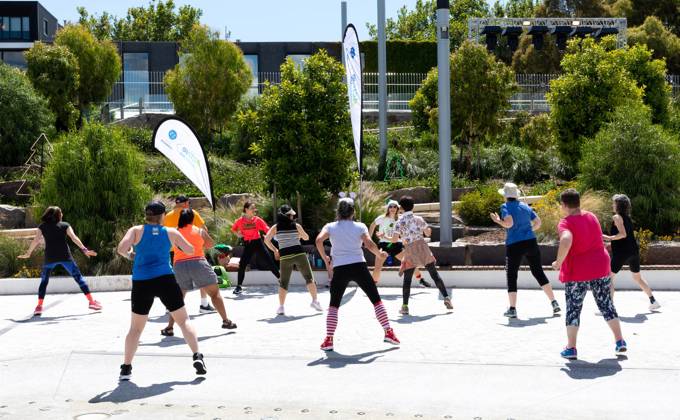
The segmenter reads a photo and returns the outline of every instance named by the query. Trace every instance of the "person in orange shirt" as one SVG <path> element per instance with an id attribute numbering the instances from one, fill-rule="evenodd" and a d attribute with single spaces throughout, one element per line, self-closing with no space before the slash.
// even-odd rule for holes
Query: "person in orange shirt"
<path id="1" fill-rule="evenodd" d="M 174 228 L 178 228 L 180 213 L 185 209 L 190 209 L 189 198 L 183 195 L 178 195 L 175 200 L 175 205 L 174 209 L 166 214 L 163 223 L 165 227 Z M 211 313 L 216 310 L 209 303 L 207 293 L 202 289 L 200 290 L 201 298 L 201 302 L 199 310 L 200 313 Z M 192 209 L 194 217 L 193 220 L 193 225 L 199 228 L 206 229 L 204 220 L 201 217 L 199 213 Z M 172 252 L 175 252 L 174 247 Z"/>
<path id="2" fill-rule="evenodd" d="M 233 329 L 238 326 L 227 318 L 224 302 L 219 292 L 217 276 L 205 257 L 204 246 L 212 247 L 215 243 L 206 230 L 199 228 L 192 224 L 195 216 L 191 209 L 185 209 L 180 212 L 178 223 L 178 231 L 193 247 L 193 253 L 188 254 L 179 249 L 175 250 L 173 270 L 178 284 L 184 296 L 188 292 L 197 288 L 205 292 L 211 299 L 222 319 L 222 328 Z M 165 336 L 173 336 L 174 319 L 170 316 L 168 325 L 160 333 Z"/>

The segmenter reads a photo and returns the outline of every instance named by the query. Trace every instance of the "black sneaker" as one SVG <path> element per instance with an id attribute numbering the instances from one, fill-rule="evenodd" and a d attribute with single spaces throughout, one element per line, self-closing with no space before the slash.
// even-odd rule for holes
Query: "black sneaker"
<path id="1" fill-rule="evenodd" d="M 132 370 L 132 366 L 130 365 L 123 364 L 120 366 L 120 370 L 119 381 L 129 381 L 131 377 Z"/>
<path id="2" fill-rule="evenodd" d="M 215 312 L 215 309 L 209 304 L 205 305 L 200 305 L 199 312 L 202 313 L 210 313 Z"/>
<path id="3" fill-rule="evenodd" d="M 206 366 L 204 362 L 202 353 L 195 353 L 193 356 L 193 365 L 196 370 L 196 374 L 199 375 L 204 375 L 207 373 Z"/>
<path id="4" fill-rule="evenodd" d="M 512 319 L 517 318 L 517 313 L 515 308 L 509 308 L 504 314 L 504 316 L 509 318 Z"/>
<path id="5" fill-rule="evenodd" d="M 242 287 L 240 286 L 236 286 L 233 292 L 234 295 L 240 295 L 242 292 Z"/>
<path id="6" fill-rule="evenodd" d="M 421 279 L 418 283 L 424 287 L 428 288 L 432 287 L 430 283 L 423 279 Z"/>
<path id="7" fill-rule="evenodd" d="M 557 314 L 561 312 L 561 309 L 558 302 L 555 300 L 554 299 L 551 303 L 553 311 L 553 314 Z"/>

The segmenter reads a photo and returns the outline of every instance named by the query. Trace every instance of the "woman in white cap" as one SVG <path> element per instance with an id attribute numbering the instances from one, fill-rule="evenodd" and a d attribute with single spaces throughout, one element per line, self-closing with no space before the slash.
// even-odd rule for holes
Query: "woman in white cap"
<path id="1" fill-rule="evenodd" d="M 541 220 L 531 207 L 525 203 L 518 201 L 519 189 L 514 183 L 507 183 L 498 192 L 505 197 L 506 201 L 500 208 L 500 216 L 496 213 L 490 213 L 491 219 L 497 224 L 506 229 L 506 272 L 509 303 L 509 308 L 503 315 L 509 318 L 517 318 L 516 304 L 517 298 L 517 285 L 518 273 L 522 260 L 526 256 L 532 274 L 551 302 L 553 314 L 558 314 L 561 310 L 558 303 L 555 299 L 552 288 L 542 268 L 540 251 L 534 231 L 539 229 L 541 225 Z"/>
<path id="2" fill-rule="evenodd" d="M 391 241 L 397 221 L 399 217 L 399 203 L 394 200 L 389 200 L 386 206 L 386 210 L 385 214 L 377 217 L 369 228 L 369 235 L 372 239 L 374 232 L 379 239 L 378 248 L 388 254 L 388 258 L 390 257 L 398 259 L 399 261 L 403 260 L 404 252 L 403 254 L 404 246 L 402 241 L 394 242 Z M 377 258 L 374 265 L 373 276 L 374 280 L 377 284 L 380 280 L 381 270 L 385 260 Z M 429 283 L 423 279 L 419 269 L 416 267 L 415 274 L 416 279 L 425 287 L 432 287 Z"/>

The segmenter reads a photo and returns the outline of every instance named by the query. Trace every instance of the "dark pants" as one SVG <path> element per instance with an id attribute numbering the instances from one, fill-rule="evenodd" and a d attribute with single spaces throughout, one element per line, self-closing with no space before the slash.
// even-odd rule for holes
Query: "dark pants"
<path id="1" fill-rule="evenodd" d="M 448 294 L 444 284 L 439 274 L 438 273 L 434 262 L 425 266 L 430 275 L 443 297 L 448 297 Z M 408 306 L 410 295 L 411 283 L 415 268 L 412 268 L 404 271 L 403 289 L 403 304 Z"/>
<path id="2" fill-rule="evenodd" d="M 541 287 L 549 283 L 549 281 L 542 268 L 540 250 L 536 239 L 532 239 L 514 243 L 506 246 L 506 270 L 508 293 L 517 292 L 517 285 L 518 273 L 522 260 L 525 255 L 529 264 L 531 272 Z"/>
<path id="3" fill-rule="evenodd" d="M 52 270 L 58 265 L 60 265 L 72 276 L 79 286 L 82 292 L 86 295 L 90 293 L 88 286 L 83 277 L 78 267 L 74 261 L 70 260 L 44 264 L 41 276 L 41 282 L 39 286 L 39 298 L 44 299 L 49 281 L 49 278 Z"/>
<path id="4" fill-rule="evenodd" d="M 279 271 L 273 259 L 266 249 L 262 239 L 258 239 L 250 241 L 245 241 L 244 252 L 240 259 L 238 273 L 238 285 L 241 286 L 244 280 L 246 267 L 249 263 L 253 255 L 256 254 L 265 260 L 271 271 L 277 279 L 280 277 Z"/>
<path id="5" fill-rule="evenodd" d="M 350 281 L 354 281 L 364 292 L 374 305 L 380 302 L 381 300 L 377 287 L 369 271 L 366 262 L 339 266 L 333 268 L 333 279 L 330 285 L 330 306 L 337 308 L 340 306 L 344 293 Z"/>

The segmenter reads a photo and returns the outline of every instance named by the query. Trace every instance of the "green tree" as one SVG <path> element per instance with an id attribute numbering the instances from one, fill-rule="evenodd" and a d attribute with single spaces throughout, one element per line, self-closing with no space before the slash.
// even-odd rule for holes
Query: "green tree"
<path id="1" fill-rule="evenodd" d="M 640 227 L 650 229 L 656 233 L 674 233 L 680 221 L 680 167 L 677 163 L 680 158 L 680 149 L 676 140 L 659 126 L 652 123 L 650 110 L 645 106 L 637 102 L 618 108 L 611 119 L 593 139 L 584 145 L 581 166 L 581 182 L 586 188 L 626 194 L 630 197 L 633 207 L 633 217 Z"/>
<path id="2" fill-rule="evenodd" d="M 299 68 L 289 59 L 281 67 L 281 85 L 268 87 L 262 96 L 258 114 L 262 139 L 257 148 L 263 160 L 265 174 L 282 197 L 293 198 L 299 192 L 306 202 L 313 204 L 322 203 L 328 192 L 336 192 L 347 186 L 355 169 L 350 120 L 347 107 L 347 90 L 343 79 L 344 71 L 342 65 L 322 50 L 307 59 L 303 68 Z"/>
<path id="3" fill-rule="evenodd" d="M 515 72 L 521 74 L 529 74 L 533 73 L 546 74 L 552 74 L 561 72 L 560 63 L 562 56 L 557 46 L 553 36 L 546 34 L 544 36 L 543 45 L 541 49 L 536 49 L 533 44 L 532 37 L 523 33 L 520 37 L 519 45 L 512 58 L 512 67 Z"/>
<path id="4" fill-rule="evenodd" d="M 19 70 L 0 62 L 0 166 L 16 166 L 24 164 L 30 153 L 30 147 L 41 133 L 51 134 L 50 128 L 54 125 L 54 118 L 49 108 L 47 100 L 36 91 L 25 74 Z"/>
<path id="5" fill-rule="evenodd" d="M 566 164 L 575 169 L 580 158 L 580 148 L 585 139 L 593 137 L 599 130 L 604 122 L 608 120 L 615 109 L 626 101 L 641 101 L 643 92 L 620 63 L 612 59 L 611 51 L 614 41 L 611 37 L 599 43 L 587 38 L 582 41 L 572 40 L 568 43 L 567 52 L 562 61 L 563 74 L 557 79 L 552 81 L 547 98 L 551 108 L 550 116 L 557 137 L 560 152 Z"/>
<path id="6" fill-rule="evenodd" d="M 121 61 L 115 45 L 109 41 L 98 41 L 86 27 L 79 25 L 67 25 L 56 33 L 55 45 L 67 48 L 75 57 L 78 63 L 79 74 L 78 105 L 82 115 L 90 105 L 106 100 L 111 93 L 114 84 L 121 74 Z"/>
<path id="7" fill-rule="evenodd" d="M 128 9 L 126 16 L 122 18 L 114 16 L 105 11 L 100 16 L 92 15 L 83 7 L 78 7 L 79 23 L 89 28 L 92 33 L 99 39 L 111 39 L 125 41 L 182 41 L 188 37 L 193 27 L 199 23 L 203 11 L 190 5 L 182 5 L 177 10 L 174 0 L 160 1 L 151 0 L 147 6 L 133 7 Z"/>
<path id="8" fill-rule="evenodd" d="M 608 17 L 609 7 L 608 1 L 604 0 L 567 0 L 566 5 L 566 10 L 562 9 L 562 0 L 544 0 L 543 4 L 536 8 L 537 16 L 546 17 L 558 17 L 562 16 L 573 17 Z"/>
<path id="9" fill-rule="evenodd" d="M 641 26 L 632 28 L 628 31 L 628 41 L 629 45 L 636 45 L 640 44 L 645 45 L 652 51 L 654 58 L 666 60 L 666 66 L 669 73 L 676 74 L 680 74 L 680 38 L 665 27 L 661 21 L 656 17 L 650 15 Z"/>
<path id="10" fill-rule="evenodd" d="M 55 145 L 52 158 L 46 170 L 40 192 L 36 199 L 38 205 L 42 208 L 52 205 L 61 207 L 67 220 L 74 225 L 84 243 L 88 244 L 99 252 L 98 261 L 106 261 L 112 257 L 116 233 L 139 221 L 145 204 L 151 196 L 150 191 L 143 183 L 144 160 L 140 152 L 126 140 L 121 131 L 98 124 L 85 124 L 80 131 L 73 131 L 63 135 Z"/>
<path id="11" fill-rule="evenodd" d="M 641 25 L 648 17 L 653 16 L 657 17 L 665 26 L 675 34 L 680 36 L 680 2 L 677 0 L 633 0 L 631 9 L 628 15 L 628 24 L 632 26 Z"/>
<path id="12" fill-rule="evenodd" d="M 180 55 L 183 60 L 165 75 L 165 87 L 177 113 L 191 123 L 206 140 L 210 138 L 212 130 L 221 132 L 236 110 L 240 100 L 247 90 L 252 80 L 252 75 L 240 49 L 230 42 L 218 39 L 217 34 L 212 32 L 206 27 L 196 26 L 183 45 Z"/>
<path id="13" fill-rule="evenodd" d="M 479 156 L 481 144 L 485 137 L 499 128 L 499 119 L 509 107 L 509 100 L 516 89 L 513 71 L 503 63 L 499 61 L 481 45 L 466 40 L 457 51 L 451 54 L 450 64 L 451 90 L 451 115 L 452 137 L 458 138 L 461 144 L 461 154 L 459 159 L 463 160 L 463 150 L 466 150 L 466 166 L 470 175 L 473 148 Z M 438 75 L 436 69 L 433 69 L 409 104 L 413 112 L 414 127 L 423 130 L 426 119 L 431 130 L 436 131 L 438 114 L 437 91 Z"/>
<path id="14" fill-rule="evenodd" d="M 506 0 L 503 5 L 500 0 L 496 0 L 492 8 L 494 16 L 501 17 L 514 18 L 535 17 L 536 9 L 539 6 L 540 0 Z"/>
<path id="15" fill-rule="evenodd" d="M 231 154 L 235 160 L 243 163 L 255 161 L 259 158 L 253 151 L 253 144 L 257 144 L 260 138 L 258 115 L 258 110 L 260 102 L 259 96 L 245 98 L 239 105 L 229 131 L 232 134 L 230 148 Z"/>
<path id="16" fill-rule="evenodd" d="M 48 99 L 50 107 L 56 117 L 56 127 L 58 131 L 73 129 L 79 115 L 78 107 L 79 69 L 77 59 L 66 47 L 49 45 L 37 41 L 32 48 L 25 54 L 28 66 L 27 74 L 33 85 L 38 91 Z"/>

